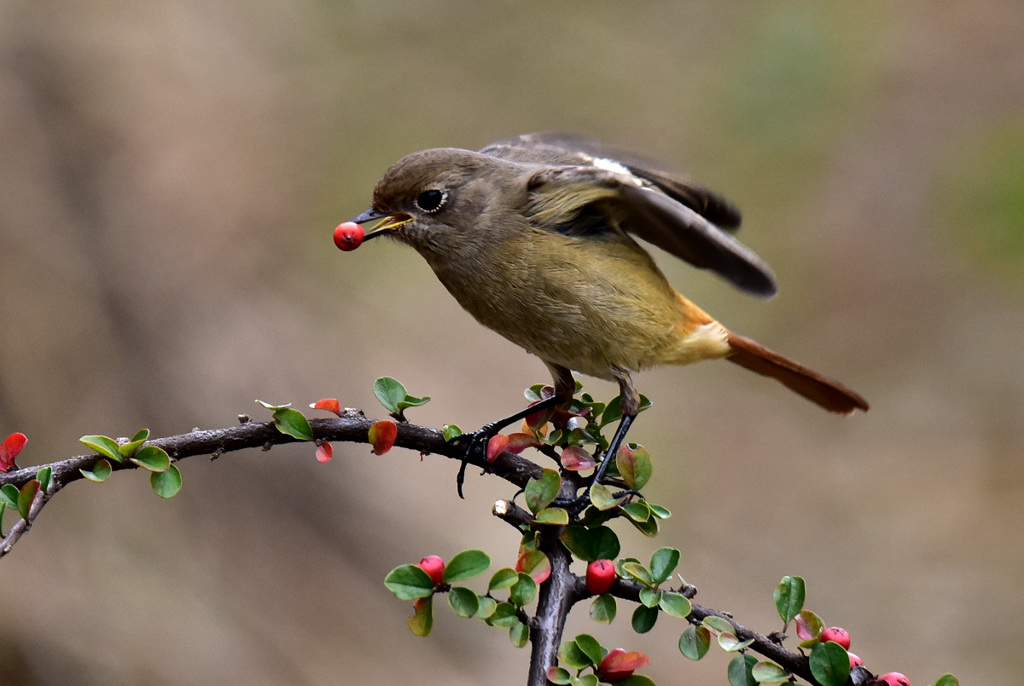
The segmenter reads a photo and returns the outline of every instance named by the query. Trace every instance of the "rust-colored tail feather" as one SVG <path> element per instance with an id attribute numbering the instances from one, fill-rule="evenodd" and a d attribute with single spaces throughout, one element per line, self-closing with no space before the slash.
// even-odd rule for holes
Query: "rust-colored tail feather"
<path id="1" fill-rule="evenodd" d="M 747 369 L 772 378 L 804 397 L 831 412 L 842 414 L 852 414 L 858 409 L 867 411 L 869 406 L 863 398 L 843 385 L 774 352 L 747 338 L 730 332 L 727 340 L 733 351 L 726 359 Z"/>

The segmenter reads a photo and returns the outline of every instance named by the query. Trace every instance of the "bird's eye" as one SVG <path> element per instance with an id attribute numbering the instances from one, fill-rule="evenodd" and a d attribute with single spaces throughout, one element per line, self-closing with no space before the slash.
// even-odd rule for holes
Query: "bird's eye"
<path id="1" fill-rule="evenodd" d="M 439 210 L 443 205 L 446 199 L 446 193 L 440 190 L 431 189 L 422 192 L 417 196 L 416 201 L 417 207 L 427 213 L 433 213 Z"/>

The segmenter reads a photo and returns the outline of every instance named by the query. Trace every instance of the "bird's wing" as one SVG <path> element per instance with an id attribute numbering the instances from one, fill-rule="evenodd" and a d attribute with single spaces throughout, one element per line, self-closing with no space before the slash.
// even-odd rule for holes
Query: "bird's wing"
<path id="1" fill-rule="evenodd" d="M 627 171 L 588 165 L 544 167 L 530 177 L 528 188 L 531 203 L 527 211 L 536 225 L 563 232 L 582 233 L 612 230 L 616 227 L 633 234 L 699 267 L 712 270 L 743 291 L 759 297 L 771 297 L 778 290 L 772 271 L 755 253 L 690 207 Z"/>
<path id="2" fill-rule="evenodd" d="M 685 205 L 719 228 L 733 233 L 741 225 L 741 215 L 738 209 L 718 194 L 664 169 L 656 162 L 631 153 L 617 150 L 588 139 L 565 134 L 549 133 L 532 133 L 492 143 L 479 151 L 483 154 L 519 162 L 555 165 L 594 165 L 609 168 L 617 166 L 658 188 L 671 198 Z"/>

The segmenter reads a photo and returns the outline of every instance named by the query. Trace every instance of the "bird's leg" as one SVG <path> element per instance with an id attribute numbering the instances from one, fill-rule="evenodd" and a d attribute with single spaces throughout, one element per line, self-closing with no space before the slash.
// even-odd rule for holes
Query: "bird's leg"
<path id="1" fill-rule="evenodd" d="M 552 396 L 537 402 L 509 416 L 487 424 L 472 433 L 460 435 L 454 439 L 455 444 L 466 443 L 466 448 L 457 477 L 457 489 L 459 497 L 464 499 L 463 488 L 467 463 L 477 450 L 483 453 L 489 440 L 504 428 L 533 414 L 555 407 L 571 403 L 575 390 L 575 382 L 570 369 L 557 365 L 546 363 L 553 376 L 555 392 Z"/>

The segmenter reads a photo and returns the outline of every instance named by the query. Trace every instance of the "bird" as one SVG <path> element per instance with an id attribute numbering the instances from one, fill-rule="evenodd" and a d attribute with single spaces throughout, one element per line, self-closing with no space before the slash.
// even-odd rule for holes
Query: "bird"
<path id="1" fill-rule="evenodd" d="M 352 219 L 357 224 L 376 222 L 364 240 L 385 236 L 416 249 L 455 300 L 480 323 L 542 360 L 552 374 L 554 394 L 538 404 L 491 423 L 470 435 L 468 451 L 479 448 L 499 430 L 545 407 L 568 406 L 575 392 L 574 372 L 618 383 L 622 419 L 592 479 L 600 482 L 640 409 L 640 397 L 632 375 L 640 370 L 720 358 L 770 378 L 830 412 L 842 415 L 869 410 L 868 402 L 846 386 L 730 330 L 675 289 L 637 239 L 652 244 L 698 268 L 711 271 L 745 293 L 765 299 L 777 293 L 776 277 L 763 260 L 734 237 L 742 218 L 735 206 L 714 192 L 637 155 L 613 149 L 591 140 L 565 134 L 535 133 L 497 141 L 475 152 L 458 148 L 434 148 L 412 153 L 394 163 L 375 186 L 370 208 Z"/>

